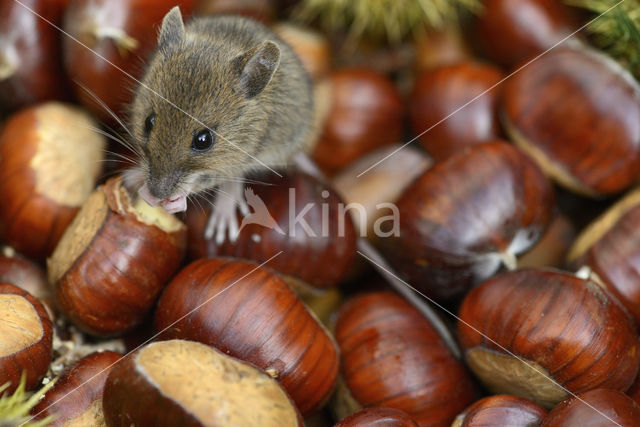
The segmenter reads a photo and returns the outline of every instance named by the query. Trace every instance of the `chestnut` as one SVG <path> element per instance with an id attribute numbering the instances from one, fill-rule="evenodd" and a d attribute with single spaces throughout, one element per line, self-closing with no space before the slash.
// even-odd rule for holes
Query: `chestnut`
<path id="1" fill-rule="evenodd" d="M 133 201 L 123 186 L 121 176 L 109 180 L 91 195 L 66 231 L 48 262 L 48 281 L 53 285 L 56 302 L 67 317 L 80 329 L 95 335 L 113 335 L 132 329 L 140 323 L 151 308 L 163 287 L 177 270 L 181 263 L 186 247 L 186 230 L 184 224 L 160 207 L 152 208 L 139 197 Z"/>
<path id="2" fill-rule="evenodd" d="M 433 70 L 419 74 L 410 97 L 409 108 L 413 132 L 430 155 L 437 161 L 457 152 L 467 146 L 498 139 L 501 135 L 500 124 L 498 118 L 498 102 L 501 92 L 500 83 L 504 76 L 500 70 L 490 65 L 466 61 L 452 65 L 440 67 Z"/>
<path id="3" fill-rule="evenodd" d="M 13 248 L 5 246 L 0 250 L 0 283 L 10 283 L 23 289 L 39 300 L 44 303 L 47 308 L 53 308 L 52 294 L 51 289 L 47 281 L 47 277 L 43 268 L 39 265 L 19 254 Z"/>
<path id="4" fill-rule="evenodd" d="M 511 67 L 542 53 L 570 36 L 579 27 L 570 11 L 562 2 L 555 0 L 484 0 L 482 11 L 477 21 L 476 27 L 478 44 L 489 58 L 507 67 Z"/>
<path id="5" fill-rule="evenodd" d="M 455 420 L 451 427 L 500 427 L 504 426 L 517 427 L 527 427 L 538 426 L 547 415 L 547 411 L 539 405 L 530 401 L 516 396 L 508 395 L 495 395 L 480 399 L 460 414 Z"/>
<path id="6" fill-rule="evenodd" d="M 41 381 L 47 372 L 52 356 L 52 339 L 53 335 L 52 322 L 42 304 L 34 297 L 26 291 L 14 285 L 6 283 L 0 283 L 0 385 L 11 383 L 3 392 L 11 394 L 18 387 L 23 371 L 26 376 L 25 388 L 30 391 L 39 386 Z"/>
<path id="7" fill-rule="evenodd" d="M 634 190 L 611 207 L 584 230 L 576 240 L 567 258 L 568 263 L 576 269 L 585 266 L 589 267 L 593 278 L 601 283 L 621 302 L 634 318 L 636 326 L 640 326 L 640 285 L 636 271 L 638 264 L 640 233 L 638 226 L 640 222 L 640 190 Z"/>
<path id="8" fill-rule="evenodd" d="M 542 422 L 541 427 L 587 426 L 592 427 L 608 427 L 612 425 L 623 427 L 636 427 L 640 419 L 640 406 L 630 398 L 619 391 L 600 388 L 583 393 L 567 399 L 556 406 Z"/>
<path id="9" fill-rule="evenodd" d="M 596 282 L 556 270 L 536 269 L 524 269 L 498 275 L 470 291 L 459 309 L 458 331 L 468 365 L 490 391 L 511 394 L 530 399 L 548 409 L 568 396 L 566 392 L 579 393 L 598 388 L 608 388 L 624 391 L 630 387 L 637 374 L 640 361 L 640 344 L 631 318 L 621 306 Z"/>
<path id="10" fill-rule="evenodd" d="M 418 72 L 429 71 L 442 67 L 466 61 L 472 57 L 471 49 L 466 43 L 460 29 L 453 26 L 449 26 L 441 29 L 431 29 L 415 36 L 414 44 L 415 55 L 413 68 Z"/>
<path id="11" fill-rule="evenodd" d="M 331 67 L 331 54 L 329 42 L 323 34 L 312 29 L 289 22 L 284 21 L 273 26 L 272 29 L 280 38 L 290 45 L 301 61 L 305 69 L 310 75 L 314 82 L 320 81 L 328 75 Z"/>
<path id="12" fill-rule="evenodd" d="M 15 110 L 36 103 L 51 100 L 67 100 L 69 96 L 68 84 L 61 59 L 61 34 L 52 24 L 60 26 L 64 10 L 69 0 L 33 0 L 20 2 L 11 0 L 0 1 L 0 76 L 0 109 Z"/>
<path id="13" fill-rule="evenodd" d="M 315 145 L 312 157 L 321 169 L 330 175 L 338 171 L 366 153 L 387 144 L 399 142 L 402 135 L 403 125 L 403 104 L 399 94 L 393 83 L 382 74 L 367 68 L 346 68 L 332 72 L 330 76 L 331 101 L 329 113 L 320 136 Z"/>
<path id="14" fill-rule="evenodd" d="M 53 420 L 50 424 L 54 426 L 73 425 L 104 425 L 104 417 L 102 409 L 102 399 L 104 386 L 110 369 L 122 358 L 120 354 L 110 351 L 92 353 L 80 359 L 58 379 L 54 386 L 46 393 L 41 401 L 30 411 L 38 420 L 51 416 Z"/>
<path id="15" fill-rule="evenodd" d="M 110 115 L 110 109 L 122 120 L 127 107 L 132 100 L 137 83 L 134 79 L 140 79 L 144 71 L 144 64 L 156 45 L 157 31 L 164 16 L 173 6 L 179 6 L 184 17 L 190 15 L 194 0 L 70 0 L 64 19 L 63 30 L 71 36 L 63 39 L 64 62 L 67 73 L 73 82 L 73 87 L 78 100 L 104 122 L 111 123 L 118 122 Z"/>
<path id="16" fill-rule="evenodd" d="M 336 340 L 340 348 L 340 379 L 333 405 L 334 410 L 339 419 L 368 406 L 388 407 L 404 411 L 420 425 L 439 426 L 449 426 L 457 414 L 474 400 L 476 390 L 469 374 L 462 363 L 455 358 L 427 319 L 402 297 L 390 292 L 373 292 L 354 297 L 343 306 L 338 315 L 335 331 Z"/>
<path id="17" fill-rule="evenodd" d="M 289 282 L 302 281 L 314 288 L 323 289 L 334 287 L 343 280 L 355 259 L 356 235 L 351 218 L 343 202 L 332 188 L 307 174 L 292 172 L 279 177 L 272 174 L 260 177 L 260 182 L 255 185 L 245 187 L 245 198 L 253 207 L 253 214 L 257 214 L 262 202 L 276 223 L 268 227 L 258 222 L 253 223 L 250 216 L 237 218 L 242 228 L 234 243 L 227 241 L 219 247 L 213 239 L 205 240 L 204 230 L 209 214 L 208 210 L 194 206 L 186 212 L 186 221 L 189 231 L 189 251 L 192 259 L 221 255 L 231 256 L 263 262 L 282 252 L 279 256 L 270 261 L 269 267 L 281 273 Z"/>
<path id="18" fill-rule="evenodd" d="M 368 407 L 344 418 L 334 425 L 334 427 L 360 427 L 375 426 L 382 427 L 386 426 L 391 427 L 417 427 L 417 425 L 409 415 L 402 411 L 396 409 L 381 407 Z"/>
<path id="19" fill-rule="evenodd" d="M 381 250 L 393 267 L 416 288 L 433 298 L 444 300 L 461 296 L 472 286 L 490 277 L 504 265 L 512 270 L 516 265 L 516 256 L 528 250 L 543 234 L 551 218 L 554 198 L 552 187 L 534 162 L 516 148 L 506 143 L 494 142 L 469 147 L 434 165 L 411 184 L 396 203 L 400 215 L 395 230 L 383 229 L 389 236 L 379 239 Z M 388 227 L 391 223 L 385 222 L 383 226 Z"/>
<path id="20" fill-rule="evenodd" d="M 562 186 L 573 192 L 595 198 L 615 194 L 629 187 L 640 173 L 640 128 L 636 119 L 640 114 L 640 87 L 631 74 L 610 58 L 589 48 L 559 47 L 540 58 L 506 81 L 504 85 L 501 107 L 503 122 L 512 141 L 533 158 L 547 174 Z"/>
<path id="21" fill-rule="evenodd" d="M 154 328 L 165 339 L 185 339 L 197 341 L 213 346 L 229 355 L 251 363 L 276 378 L 289 394 L 302 414 L 309 415 L 324 405 L 335 387 L 338 370 L 338 353 L 336 345 L 326 331 L 310 313 L 280 277 L 267 269 L 245 261 L 222 258 L 197 260 L 186 267 L 172 280 L 162 293 L 154 317 Z"/>
<path id="22" fill-rule="evenodd" d="M 403 147 L 399 143 L 378 149 L 356 160 L 333 177 L 332 182 L 334 188 L 343 198 L 347 204 L 358 204 L 364 209 L 355 209 L 350 211 L 354 224 L 360 235 L 373 240 L 380 234 L 381 226 L 387 215 L 393 214 L 392 205 L 412 182 L 432 165 L 432 160 L 421 150 L 411 146 Z M 378 165 L 365 174 L 360 173 L 378 162 Z"/>
<path id="23" fill-rule="evenodd" d="M 74 106 L 53 102 L 49 102 L 27 108 L 9 117 L 0 133 L 0 199 L 4 201 L 0 214 L 0 232 L 4 241 L 23 254 L 41 260 L 51 253 L 64 231 L 93 189 L 101 171 L 101 163 L 104 158 L 105 137 L 90 130 L 96 123 L 88 114 Z"/>
<path id="24" fill-rule="evenodd" d="M 303 426 L 302 418 L 283 389 L 268 375 L 248 364 L 233 358 L 209 346 L 195 342 L 178 340 L 151 343 L 128 355 L 113 367 L 105 383 L 103 397 L 103 407 L 106 425 L 110 427 L 137 425 L 214 426 L 230 425 L 275 427 L 288 426 Z"/>

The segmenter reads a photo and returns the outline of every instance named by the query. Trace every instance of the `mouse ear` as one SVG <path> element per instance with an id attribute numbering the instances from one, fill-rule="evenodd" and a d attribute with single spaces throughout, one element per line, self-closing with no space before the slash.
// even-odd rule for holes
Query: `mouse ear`
<path id="1" fill-rule="evenodd" d="M 238 90 L 245 95 L 246 98 L 251 98 L 261 93 L 270 82 L 280 63 L 280 49 L 277 44 L 271 41 L 265 41 L 255 48 L 248 51 L 234 60 L 236 66 L 240 73 L 237 85 Z"/>
<path id="2" fill-rule="evenodd" d="M 161 27 L 158 39 L 158 46 L 166 45 L 172 42 L 178 41 L 183 38 L 185 31 L 181 13 L 179 7 L 175 6 L 164 16 Z"/>

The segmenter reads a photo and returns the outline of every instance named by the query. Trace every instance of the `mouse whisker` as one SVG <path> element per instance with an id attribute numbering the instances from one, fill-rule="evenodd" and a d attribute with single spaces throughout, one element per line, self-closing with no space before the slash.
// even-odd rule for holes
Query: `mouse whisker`
<path id="1" fill-rule="evenodd" d="M 117 123 L 133 138 L 135 138 L 131 131 L 126 127 L 124 123 L 107 105 L 103 100 L 99 98 L 96 94 L 81 83 L 77 81 L 74 82 L 89 95 L 93 99 L 108 113 L 112 116 Z"/>
<path id="2" fill-rule="evenodd" d="M 109 155 L 126 161 L 134 165 L 138 163 L 136 159 L 125 154 L 120 153 L 105 149 L 104 151 L 107 155 L 107 159 L 105 160 L 110 160 L 108 157 Z"/>

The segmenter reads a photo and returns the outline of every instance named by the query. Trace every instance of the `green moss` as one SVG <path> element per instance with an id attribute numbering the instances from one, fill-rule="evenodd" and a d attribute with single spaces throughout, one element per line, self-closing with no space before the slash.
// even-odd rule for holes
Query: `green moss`
<path id="1" fill-rule="evenodd" d="M 40 400 L 45 393 L 53 386 L 55 380 L 50 382 L 34 393 L 25 391 L 26 376 L 23 372 L 20 383 L 18 387 L 12 395 L 4 391 L 10 386 L 10 382 L 0 386 L 0 426 L 5 427 L 13 426 L 36 427 L 42 427 L 50 424 L 53 418 L 49 417 L 42 420 L 31 422 L 30 411 Z"/>
<path id="2" fill-rule="evenodd" d="M 376 40 L 386 40 L 392 42 L 399 42 L 411 34 L 428 29 L 439 29 L 458 22 L 460 14 L 464 11 L 478 11 L 480 7 L 480 0 L 303 0 L 294 12 L 294 17 L 305 22 L 316 21 L 327 30 L 347 32 L 352 38 L 366 38 Z"/>
<path id="3" fill-rule="evenodd" d="M 636 77 L 640 77 L 640 0 L 626 0 L 606 13 L 612 6 L 616 5 L 617 1 L 611 0 L 564 0 L 568 5 L 585 9 L 597 16 L 603 14 L 586 28 L 594 45 L 605 51 L 629 69 Z"/>

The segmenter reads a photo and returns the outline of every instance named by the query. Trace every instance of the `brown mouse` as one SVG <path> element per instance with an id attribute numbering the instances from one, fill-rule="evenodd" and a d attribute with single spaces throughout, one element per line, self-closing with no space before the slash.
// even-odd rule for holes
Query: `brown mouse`
<path id="1" fill-rule="evenodd" d="M 228 228 L 232 238 L 237 229 L 236 208 L 247 211 L 242 196 L 242 179 L 247 173 L 264 168 L 272 169 L 286 166 L 310 141 L 313 130 L 313 108 L 311 80 L 293 50 L 265 26 L 248 18 L 229 16 L 195 18 L 184 26 L 179 8 L 175 6 L 163 19 L 157 45 L 131 106 L 129 125 L 140 159 L 139 166 L 127 174 L 128 182 L 137 184 L 141 196 L 151 205 L 162 205 L 169 213 L 186 210 L 188 196 L 218 187 L 216 204 L 206 232 L 209 238 L 216 232 L 218 241 L 223 240 Z"/>

